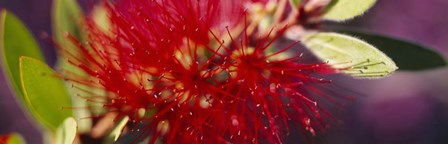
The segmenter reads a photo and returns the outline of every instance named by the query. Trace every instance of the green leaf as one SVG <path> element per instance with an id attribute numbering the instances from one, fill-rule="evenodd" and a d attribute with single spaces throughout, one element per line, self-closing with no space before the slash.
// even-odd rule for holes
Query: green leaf
<path id="1" fill-rule="evenodd" d="M 436 52 L 432 50 L 434 48 L 431 48 L 411 42 L 387 36 L 380 35 L 372 33 L 357 31 L 351 31 L 345 30 L 340 32 L 344 33 L 358 37 L 375 46 L 383 52 L 390 56 L 400 69 L 399 70 L 413 71 L 422 70 L 426 70 L 434 68 L 444 67 L 447 66 L 447 61 L 443 57 L 443 56 Z"/>
<path id="2" fill-rule="evenodd" d="M 83 19 L 82 20 L 83 14 L 81 8 L 76 0 L 53 0 L 53 11 L 52 15 L 53 25 L 53 31 L 57 41 L 60 45 L 62 49 L 75 49 L 79 48 L 66 38 L 65 34 L 68 33 L 72 35 L 78 39 L 78 40 L 83 41 L 86 35 L 83 31 L 82 25 Z M 87 102 L 82 98 L 75 94 L 82 94 L 80 90 L 72 88 L 72 82 L 66 81 L 66 86 L 71 96 L 74 107 L 88 107 Z M 68 63 L 66 59 L 65 53 L 60 53 L 59 58 L 57 64 L 57 68 L 67 70 L 74 73 L 78 74 L 82 76 L 86 74 L 79 69 L 79 68 Z M 90 131 L 92 124 L 92 120 L 87 119 L 79 122 L 79 127 L 78 131 L 82 133 Z M 75 111 L 74 112 L 74 117 L 78 119 L 87 117 L 92 116 L 88 109 L 80 109 Z"/>
<path id="3" fill-rule="evenodd" d="M 65 119 L 63 123 L 58 127 L 56 135 L 56 144 L 72 144 L 74 141 L 77 134 L 77 123 L 74 118 L 70 117 L 66 119 Z"/>
<path id="4" fill-rule="evenodd" d="M 327 20 L 338 21 L 343 21 L 351 19 L 357 16 L 361 15 L 366 11 L 373 6 L 376 1 L 377 0 L 332 0 L 325 10 L 323 15 L 323 19 Z"/>
<path id="5" fill-rule="evenodd" d="M 334 68 L 342 70 L 343 73 L 359 78 L 380 78 L 388 75 L 397 69 L 397 67 L 393 61 L 387 56 L 383 53 L 371 45 L 363 41 L 353 37 L 336 33 L 332 33 L 323 32 L 319 33 L 315 33 L 306 35 L 303 41 L 306 47 L 318 57 L 322 60 L 327 62 Z"/>
<path id="6" fill-rule="evenodd" d="M 54 35 L 57 41 L 58 42 L 63 46 L 71 45 L 71 44 L 64 36 L 67 32 L 79 39 L 81 39 L 85 36 L 82 33 L 82 25 L 81 27 L 83 14 L 81 8 L 77 2 L 76 0 L 54 0 L 53 3 L 52 17 L 53 25 L 53 29 Z"/>
<path id="7" fill-rule="evenodd" d="M 72 110 L 68 109 L 64 109 L 64 107 L 72 107 L 70 99 L 63 82 L 51 68 L 44 63 L 40 61 L 33 58 L 27 57 L 20 57 L 20 74 L 22 87 L 26 103 L 30 109 L 32 115 L 41 123 L 47 128 L 51 130 L 55 130 L 64 120 L 72 115 Z"/>
<path id="8" fill-rule="evenodd" d="M 44 61 L 44 57 L 40 50 L 36 41 L 32 35 L 16 16 L 5 10 L 1 10 L 1 23 L 0 32 L 2 32 L 0 35 L 0 48 L 2 52 L 2 68 L 7 76 L 7 79 L 10 86 L 13 89 L 20 100 L 24 100 L 22 94 L 20 83 L 19 66 L 19 56 L 26 56 L 35 58 L 39 60 Z"/>

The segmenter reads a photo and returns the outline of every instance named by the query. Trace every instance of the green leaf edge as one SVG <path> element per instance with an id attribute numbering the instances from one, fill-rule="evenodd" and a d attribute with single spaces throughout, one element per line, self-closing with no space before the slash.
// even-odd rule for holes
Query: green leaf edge
<path id="1" fill-rule="evenodd" d="M 313 33 L 309 33 L 305 36 L 304 37 L 302 41 L 305 43 L 305 47 L 308 49 L 309 49 L 306 43 L 306 41 L 318 34 L 322 34 L 337 35 L 348 38 L 352 40 L 356 41 L 363 44 L 375 49 L 375 51 L 379 54 L 384 56 L 385 60 L 389 61 L 389 63 L 391 63 L 394 69 L 383 76 L 366 77 L 360 76 L 352 75 L 348 73 L 345 73 L 345 70 L 341 70 L 342 72 L 343 73 L 354 78 L 361 79 L 375 79 L 387 77 L 389 76 L 397 70 L 398 68 L 394 61 L 384 53 L 374 46 L 362 40 L 352 36 L 334 32 L 317 32 Z M 327 61 L 319 57 L 318 55 L 314 54 L 313 50 L 310 50 L 311 54 L 312 53 L 320 59 L 324 61 Z M 341 68 L 334 67 L 334 68 L 339 69 Z"/>
<path id="2" fill-rule="evenodd" d="M 31 111 L 32 111 L 33 115 L 38 121 L 43 123 L 47 128 L 54 132 L 57 128 L 59 126 L 55 126 L 53 125 L 44 118 L 41 114 L 36 112 L 34 109 L 35 109 L 35 105 L 32 104 L 30 99 L 29 99 L 25 84 L 24 83 L 23 78 L 23 74 L 22 72 L 23 66 L 22 64 L 23 60 L 28 59 L 32 61 L 34 61 L 41 64 L 54 72 L 47 64 L 34 58 L 23 56 L 21 56 L 19 60 L 20 62 L 20 69 L 21 85 L 23 93 L 23 95 L 27 105 L 29 106 Z M 67 94 L 68 96 L 68 92 L 66 92 Z M 73 115 L 73 114 L 74 113 L 70 114 Z"/>
<path id="3" fill-rule="evenodd" d="M 38 43 L 31 32 L 28 29 L 24 23 L 16 16 L 12 13 L 5 9 L 1 9 L 0 16 L 0 42 L 1 60 L 0 64 L 5 76 L 7 85 L 16 98 L 17 103 L 20 105 L 20 109 L 26 113 L 27 118 L 31 119 L 35 122 L 43 126 L 45 126 L 41 119 L 35 116 L 35 112 L 32 107 L 28 103 L 24 95 L 21 83 L 20 74 L 20 56 L 25 56 L 32 57 L 41 61 L 45 61 L 45 58 L 39 47 Z M 6 33 L 5 29 L 8 23 L 17 26 L 23 33 L 15 36 L 25 37 L 28 42 L 27 46 L 23 46 L 13 47 L 16 48 L 21 49 L 21 51 L 11 50 L 16 53 L 18 57 L 16 59 L 17 63 L 12 63 L 10 58 L 7 57 L 7 51 L 11 49 L 6 44 Z M 10 63 L 17 65 L 17 69 L 13 70 Z M 17 72 L 17 78 L 14 77 L 13 72 Z M 34 51 L 34 53 L 29 53 L 30 51 Z M 22 52 L 26 50 L 28 52 Z"/>
<path id="4" fill-rule="evenodd" d="M 355 14 L 349 17 L 337 18 L 331 15 L 332 9 L 338 4 L 339 0 L 330 0 L 332 1 L 328 4 L 323 13 L 322 18 L 325 20 L 340 22 L 347 21 L 345 20 L 350 20 L 362 15 L 374 6 L 377 0 L 372 0 L 372 3 L 368 4 L 366 9 L 363 11 Z M 362 0 L 354 0 L 357 1 L 364 1 Z"/>
<path id="5" fill-rule="evenodd" d="M 443 65 L 438 66 L 436 67 L 421 69 L 407 69 L 406 67 L 402 67 L 399 65 L 397 66 L 401 68 L 397 70 L 400 71 L 419 71 L 430 70 L 434 69 L 441 68 L 448 66 L 448 61 L 446 58 L 433 48 L 430 47 L 417 42 L 391 36 L 372 32 L 364 30 L 354 29 L 349 29 L 351 30 L 345 29 L 337 29 L 336 32 L 353 36 L 363 40 L 372 45 L 375 45 L 368 42 L 370 41 L 368 41 L 363 39 L 363 36 L 359 36 L 358 34 L 364 34 L 379 37 L 383 37 L 383 38 L 401 42 L 416 46 L 423 50 L 436 55 L 438 56 L 439 60 L 443 61 Z M 377 47 L 380 50 L 387 55 L 388 54 L 381 50 L 385 48 Z M 388 56 L 395 62 L 397 61 L 392 57 Z"/>
<path id="6" fill-rule="evenodd" d="M 23 93 L 20 87 L 20 81 L 16 81 L 13 77 L 12 71 L 10 69 L 10 65 L 6 56 L 6 49 L 4 40 L 5 36 L 4 30 L 5 28 L 6 17 L 8 16 L 14 20 L 17 20 L 18 24 L 25 29 L 25 30 L 31 38 L 30 40 L 37 46 L 35 47 L 39 47 L 37 41 L 36 41 L 31 33 L 22 22 L 18 18 L 18 17 L 13 14 L 5 9 L 2 9 L 0 13 L 1 17 L 0 38 L 0 47 L 2 54 L 2 59 L 1 57 L 2 63 L 2 67 L 3 71 L 7 77 L 7 82 L 9 87 L 16 92 L 17 95 L 22 95 L 18 97 L 20 98 L 24 98 L 23 97 Z M 42 61 L 45 61 L 44 57 L 42 53 L 41 53 L 36 54 L 40 56 L 36 57 L 34 57 Z M 17 61 L 19 61 L 19 58 L 17 58 Z M 37 50 L 40 51 L 40 50 L 41 49 Z M 17 70 L 20 71 L 20 70 L 21 69 Z"/>

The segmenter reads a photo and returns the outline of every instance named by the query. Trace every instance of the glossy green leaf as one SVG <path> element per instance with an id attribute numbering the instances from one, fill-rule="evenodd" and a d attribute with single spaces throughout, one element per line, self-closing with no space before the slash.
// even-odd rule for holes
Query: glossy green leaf
<path id="1" fill-rule="evenodd" d="M 393 61 L 386 55 L 377 49 L 373 46 L 363 41 L 353 37 L 336 33 L 332 33 L 323 32 L 319 33 L 315 33 L 306 35 L 303 41 L 306 47 L 318 57 L 322 60 L 327 62 L 333 67 L 339 69 L 344 73 L 358 78 L 380 78 L 388 75 L 397 69 L 397 67 Z"/>
<path id="2" fill-rule="evenodd" d="M 325 10 L 323 15 L 323 19 L 327 20 L 338 21 L 343 21 L 351 19 L 357 16 L 361 15 L 375 4 L 376 0 L 332 0 Z"/>
<path id="3" fill-rule="evenodd" d="M 74 141 L 77 134 L 77 123 L 74 118 L 70 117 L 66 119 L 65 119 L 63 123 L 58 127 L 56 135 L 56 144 L 72 144 Z"/>
<path id="4" fill-rule="evenodd" d="M 8 83 L 12 89 L 14 89 L 19 99 L 24 100 L 22 96 L 22 92 L 20 87 L 19 62 L 19 56 L 26 56 L 35 58 L 44 61 L 44 57 L 40 50 L 36 41 L 33 36 L 21 22 L 18 18 L 6 10 L 1 10 L 1 23 L 0 32 L 2 32 L 0 35 L 0 48 L 2 52 L 2 68 L 7 76 Z"/>
<path id="5" fill-rule="evenodd" d="M 349 31 L 345 30 L 340 32 L 344 33 L 358 37 L 375 46 L 380 50 L 389 56 L 397 65 L 400 69 L 399 70 L 415 71 L 420 70 L 425 70 L 434 68 L 443 67 L 447 66 L 447 61 L 443 57 L 443 56 L 436 52 L 432 50 L 434 48 L 431 48 L 411 42 L 387 36 L 380 35 L 372 33 L 357 31 Z"/>
<path id="6" fill-rule="evenodd" d="M 20 57 L 20 74 L 22 87 L 26 103 L 30 109 L 32 115 L 47 128 L 51 130 L 55 130 L 65 119 L 72 116 L 72 110 L 63 108 L 66 107 L 70 108 L 72 106 L 71 103 L 70 98 L 65 88 L 64 83 L 52 69 L 44 63 L 40 61 L 33 58 L 27 57 Z"/>

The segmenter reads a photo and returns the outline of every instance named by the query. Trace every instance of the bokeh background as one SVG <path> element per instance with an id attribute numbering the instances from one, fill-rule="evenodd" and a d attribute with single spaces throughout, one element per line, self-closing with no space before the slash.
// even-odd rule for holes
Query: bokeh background
<path id="1" fill-rule="evenodd" d="M 332 144 L 448 144 L 448 68 L 443 68 L 420 72 L 396 72 L 393 76 L 379 80 L 354 80 L 350 78 L 342 78 L 341 82 L 360 94 L 354 102 L 347 105 L 344 111 L 336 114 L 341 120 L 343 124 L 334 126 L 324 135 L 319 136 L 314 143 Z M 448 17 L 447 12 L 448 0 L 378 0 L 377 4 L 365 15 L 343 24 L 327 23 L 328 26 L 343 25 L 402 38 L 429 46 L 438 51 L 448 58 Z M 55 52 L 51 41 L 44 36 L 51 33 L 51 0 L 0 0 L 0 8 L 4 8 L 16 14 L 26 25 L 36 37 L 50 64 L 55 64 Z M 2 71 L 0 71 L 0 134 L 15 132 L 22 133 L 29 144 L 38 144 L 42 142 L 41 135 L 38 130 L 21 110 L 12 94 L 9 90 Z M 79 0 L 85 5 L 89 0 Z"/>

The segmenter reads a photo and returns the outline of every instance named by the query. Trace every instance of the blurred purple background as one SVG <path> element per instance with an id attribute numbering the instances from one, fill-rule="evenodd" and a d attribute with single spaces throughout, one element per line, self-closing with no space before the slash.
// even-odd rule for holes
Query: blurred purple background
<path id="1" fill-rule="evenodd" d="M 334 127 L 315 143 L 336 144 L 443 144 L 448 143 L 448 68 L 415 73 L 407 72 L 396 72 L 393 76 L 379 80 L 355 80 L 348 78 L 342 78 L 342 82 L 361 94 L 355 102 L 348 105 L 345 111 L 338 114 L 344 124 Z M 345 26 L 349 25 L 358 28 L 411 40 L 430 46 L 448 57 L 448 17 L 445 10 L 448 6 L 448 0 L 378 0 L 377 4 L 365 15 L 347 23 L 341 25 Z M 51 0 L 0 0 L 0 8 L 5 8 L 19 16 L 32 31 L 39 40 L 41 47 L 45 52 L 50 64 L 54 64 L 55 54 L 54 49 L 48 39 L 39 38 L 44 33 L 51 33 L 51 22 L 50 18 Z M 0 134 L 11 132 L 21 132 L 29 143 L 40 143 L 42 139 L 37 127 L 32 125 L 17 105 L 16 101 L 9 90 L 2 73 L 0 77 Z M 80 0 L 84 2 L 90 0 Z"/>

